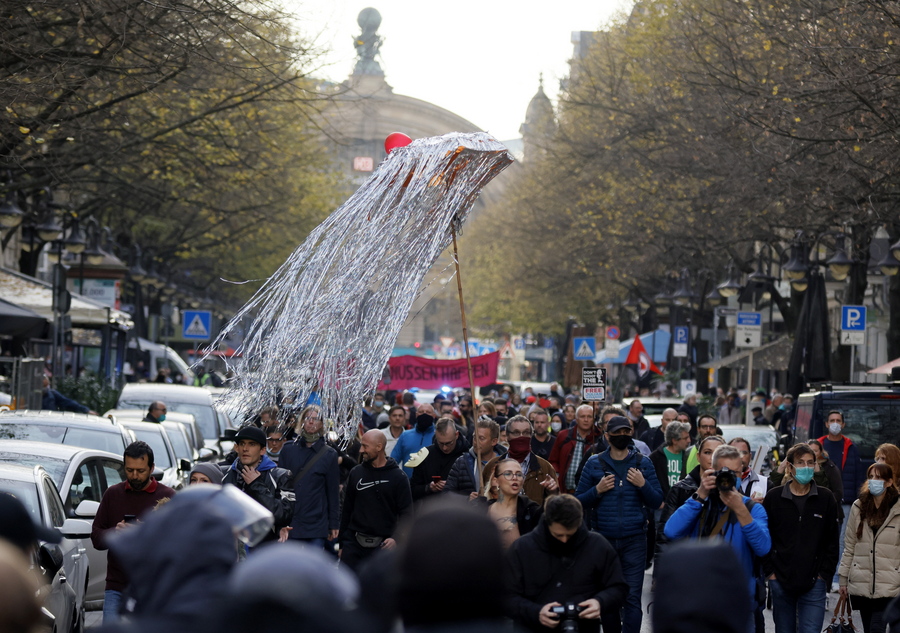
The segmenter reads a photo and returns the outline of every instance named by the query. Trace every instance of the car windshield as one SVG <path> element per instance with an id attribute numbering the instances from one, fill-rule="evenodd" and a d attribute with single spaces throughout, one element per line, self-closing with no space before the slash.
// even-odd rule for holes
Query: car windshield
<path id="1" fill-rule="evenodd" d="M 193 414 L 204 438 L 217 440 L 219 436 L 218 428 L 215 417 L 215 411 L 211 405 L 183 403 L 164 401 L 169 411 L 191 414 Z M 125 400 L 121 400 L 118 405 L 119 408 L 137 409 L 149 410 L 150 400 L 145 401 L 130 399 Z"/>
<path id="2" fill-rule="evenodd" d="M 56 425 L 12 423 L 2 423 L 0 427 L 0 439 L 7 439 L 26 440 L 62 444 L 105 451 L 119 454 L 124 450 L 125 446 L 120 429 L 110 426 L 111 431 Z"/>
<path id="3" fill-rule="evenodd" d="M 192 454 L 190 448 L 184 435 L 181 431 L 166 428 L 165 431 L 173 447 L 176 457 L 185 459 L 192 460 Z"/>
<path id="4" fill-rule="evenodd" d="M 0 462 L 15 464 L 32 468 L 37 465 L 41 465 L 48 472 L 57 488 L 60 489 L 64 479 L 69 464 L 68 460 L 11 451 L 0 450 Z"/>
<path id="5" fill-rule="evenodd" d="M 159 432 L 137 429 L 132 427 L 131 429 L 138 441 L 144 441 L 153 449 L 155 466 L 164 469 L 170 468 L 172 465 L 166 445 L 162 436 Z"/>
<path id="6" fill-rule="evenodd" d="M 36 487 L 34 483 L 5 479 L 0 479 L 0 492 L 4 492 L 10 494 L 21 501 L 29 512 L 33 521 L 37 524 L 43 524 Z"/>

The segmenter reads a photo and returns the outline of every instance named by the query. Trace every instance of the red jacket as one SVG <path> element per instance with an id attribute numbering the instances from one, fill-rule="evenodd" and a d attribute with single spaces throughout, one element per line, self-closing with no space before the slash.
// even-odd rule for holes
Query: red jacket
<path id="1" fill-rule="evenodd" d="M 558 474 L 559 482 L 560 492 L 565 493 L 574 493 L 574 490 L 568 490 L 565 486 L 565 480 L 567 471 L 572 459 L 573 450 L 577 446 L 577 442 L 574 438 L 574 434 L 577 433 L 577 426 L 562 431 L 558 434 L 548 460 Z M 597 434 L 596 429 L 592 426 L 590 433 L 584 440 L 582 452 L 582 459 L 584 459 L 584 453 L 596 443 Z"/>

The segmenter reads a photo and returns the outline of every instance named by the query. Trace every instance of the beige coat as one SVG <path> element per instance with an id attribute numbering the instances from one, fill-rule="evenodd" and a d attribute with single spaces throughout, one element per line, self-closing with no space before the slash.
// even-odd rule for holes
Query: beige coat
<path id="1" fill-rule="evenodd" d="M 900 501 L 896 502 L 890 511 L 884 523 L 874 535 L 868 524 L 863 527 L 862 536 L 857 539 L 857 530 L 860 520 L 860 501 L 856 500 L 852 506 L 846 527 L 845 546 L 839 569 L 839 586 L 848 586 L 850 594 L 870 598 L 895 597 L 900 595 Z"/>

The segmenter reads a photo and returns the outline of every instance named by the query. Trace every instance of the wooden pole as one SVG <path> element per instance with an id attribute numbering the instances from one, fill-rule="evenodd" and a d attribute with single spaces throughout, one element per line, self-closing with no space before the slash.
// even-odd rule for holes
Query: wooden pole
<path id="1" fill-rule="evenodd" d="M 476 401 L 474 375 L 468 343 L 467 322 L 463 296 L 456 232 L 455 228 L 451 227 L 454 262 L 455 266 L 462 326 L 463 338 L 473 409 L 473 421 L 477 422 Z M 473 430 L 473 445 L 476 455 L 476 463 L 478 480 L 476 484 L 479 494 L 482 494 L 483 468 L 479 446 L 476 426 Z"/>

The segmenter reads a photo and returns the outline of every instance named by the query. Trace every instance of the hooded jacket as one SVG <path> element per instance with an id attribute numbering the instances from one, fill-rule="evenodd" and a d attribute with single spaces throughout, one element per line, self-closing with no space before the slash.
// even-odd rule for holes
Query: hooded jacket
<path id="1" fill-rule="evenodd" d="M 223 477 L 222 484 L 232 484 L 244 492 L 271 512 L 275 520 L 273 530 L 265 541 L 276 540 L 279 529 L 290 525 L 293 515 L 293 503 L 289 496 L 290 491 L 289 486 L 291 475 L 291 471 L 279 467 L 264 454 L 257 468 L 261 475 L 247 485 L 237 469 L 240 464 L 240 460 L 236 459 L 227 470 Z"/>
<path id="2" fill-rule="evenodd" d="M 850 594 L 870 598 L 894 597 L 900 594 L 900 500 L 894 503 L 881 527 L 874 534 L 870 526 L 864 524 L 861 537 L 856 537 L 860 519 L 860 499 L 852 504 L 846 527 L 845 546 L 838 573 L 840 586 L 847 586 Z"/>
<path id="3" fill-rule="evenodd" d="M 301 436 L 285 446 L 280 455 L 280 466 L 292 472 L 293 488 L 290 492 L 294 499 L 290 534 L 289 539 L 306 539 L 327 538 L 329 530 L 338 530 L 340 521 L 340 506 L 339 497 L 340 471 L 337 452 L 326 444 L 325 438 L 320 438 L 309 446 Z M 304 475 L 302 480 L 296 480 L 293 474 L 299 474 L 321 451 L 325 451 Z"/>
<path id="4" fill-rule="evenodd" d="M 536 633 L 558 630 L 544 628 L 538 620 L 541 607 L 551 602 L 579 602 L 593 598 L 599 601 L 602 613 L 616 609 L 625 600 L 628 590 L 617 554 L 610 543 L 602 536 L 580 527 L 567 543 L 563 544 L 550 534 L 545 519 L 541 518 L 536 528 L 513 543 L 507 553 L 505 575 L 509 583 L 508 614 L 521 626 Z M 600 620 L 578 620 L 579 632 L 599 631 Z"/>
<path id="5" fill-rule="evenodd" d="M 589 514 L 591 527 L 608 538 L 623 538 L 645 533 L 647 521 L 645 506 L 651 510 L 657 509 L 664 498 L 652 462 L 638 453 L 634 448 L 630 448 L 625 459 L 618 463 L 612 458 L 609 450 L 589 458 L 584 468 L 575 495 Z M 622 475 L 630 468 L 638 468 L 646 481 L 640 489 L 629 482 Z M 596 486 L 606 473 L 615 474 L 615 484 L 612 489 L 601 494 L 597 493 Z"/>
<path id="6" fill-rule="evenodd" d="M 451 469 L 456 461 L 470 446 L 462 434 L 459 434 L 453 450 L 448 454 L 444 453 L 435 443 L 428 447 L 428 455 L 418 466 L 414 468 L 410 483 L 413 500 L 420 500 L 432 494 L 428 486 L 436 477 L 442 480 L 447 480 Z"/>
<path id="7" fill-rule="evenodd" d="M 834 496 L 826 489 L 820 489 L 812 482 L 800 512 L 788 485 L 769 489 L 763 504 L 767 514 L 772 546 L 769 555 L 765 557 L 763 568 L 766 578 L 774 573 L 777 581 L 785 591 L 795 596 L 799 596 L 811 590 L 817 578 L 821 577 L 830 583 L 838 563 L 839 549 L 839 526 Z"/>
<path id="8" fill-rule="evenodd" d="M 447 482 L 445 490 L 467 496 L 467 497 L 473 492 L 477 492 L 476 486 L 477 476 L 475 449 L 473 447 L 457 458 L 452 467 L 448 475 Z M 496 456 L 504 456 L 507 452 L 506 448 L 498 444 L 494 446 L 493 451 Z"/>
<path id="9" fill-rule="evenodd" d="M 121 622 L 110 630 L 187 632 L 199 630 L 216 605 L 220 594 L 215 588 L 220 587 L 237 561 L 235 538 L 230 525 L 219 516 L 196 506 L 195 502 L 187 499 L 182 504 L 176 496 L 169 504 L 145 516 L 144 522 L 110 538 L 110 550 L 121 562 L 129 577 L 128 596 L 135 600 L 132 623 Z"/>
<path id="10" fill-rule="evenodd" d="M 350 472 L 345 489 L 345 497 L 341 515 L 340 534 L 341 543 L 349 542 L 357 532 L 367 535 L 387 538 L 392 536 L 396 529 L 399 519 L 412 513 L 412 500 L 409 480 L 393 458 L 388 458 L 384 466 L 377 468 L 369 460 L 358 465 Z"/>

